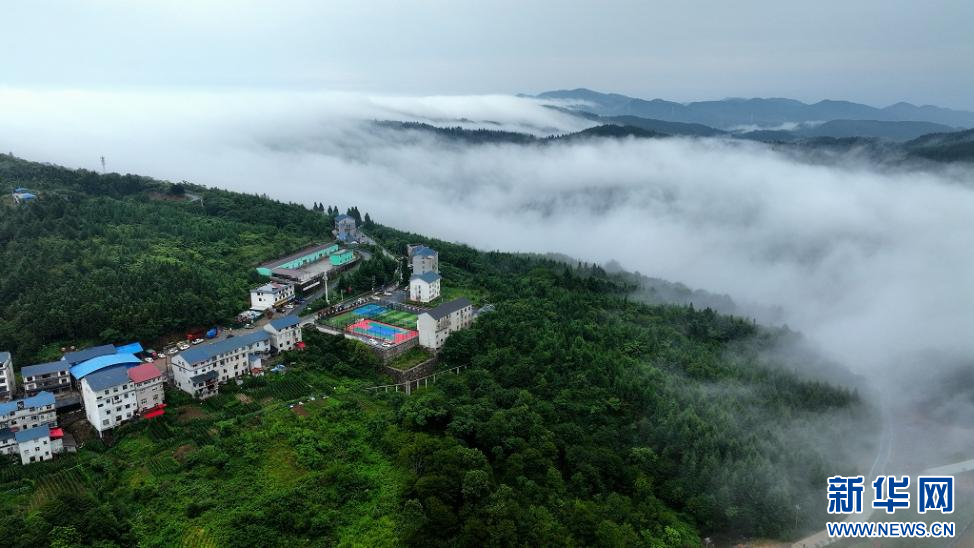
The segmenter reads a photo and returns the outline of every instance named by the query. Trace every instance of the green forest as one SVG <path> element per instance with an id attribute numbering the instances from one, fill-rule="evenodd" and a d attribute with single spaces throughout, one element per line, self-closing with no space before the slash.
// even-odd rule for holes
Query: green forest
<path id="1" fill-rule="evenodd" d="M 385 383 L 376 356 L 360 343 L 306 329 L 307 350 L 284 355 L 287 373 L 224 386 L 219 396 L 201 403 L 167 390 L 168 411 L 162 419 L 125 425 L 104 442 L 92 437 L 79 453 L 32 466 L 0 463 L 0 535 L 8 546 L 642 546 L 667 547 L 702 546 L 703 537 L 794 539 L 825 516 L 825 477 L 850 470 L 856 462 L 823 444 L 868 430 L 874 419 L 854 389 L 817 382 L 761 353 L 773 347 L 780 332 L 704 308 L 639 303 L 629 278 L 538 257 L 478 250 L 396 230 L 369 219 L 368 234 L 387 249 L 402 254 L 407 243 L 426 243 L 438 249 L 444 279 L 495 306 L 468 329 L 451 335 L 440 356 L 443 367 L 465 366 L 463 370 L 409 396 L 399 392 L 373 394 L 364 388 Z M 246 195 L 128 175 L 103 175 L 0 157 L 0 349 L 13 351 L 18 366 L 53 357 L 62 345 L 158 339 L 197 326 L 226 321 L 246 306 L 247 289 L 258 282 L 253 266 L 328 236 L 333 212 Z M 395 263 L 378 258 L 345 279 L 356 288 L 392 272 Z M 22 207 L 6 200 L 17 185 L 37 191 L 38 200 Z M 796 515 L 795 507 L 822 509 Z"/>

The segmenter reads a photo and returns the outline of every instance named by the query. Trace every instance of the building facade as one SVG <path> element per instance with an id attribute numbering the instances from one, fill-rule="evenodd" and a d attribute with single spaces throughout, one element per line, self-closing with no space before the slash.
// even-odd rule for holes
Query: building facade
<path id="1" fill-rule="evenodd" d="M 296 314 L 286 316 L 269 321 L 263 328 L 270 336 L 270 344 L 273 351 L 277 353 L 296 349 L 302 341 L 302 332 L 300 324 L 300 319 Z"/>
<path id="2" fill-rule="evenodd" d="M 239 336 L 208 344 L 203 344 L 185 351 L 173 357 L 170 363 L 174 385 L 197 398 L 207 398 L 218 393 L 219 385 L 230 380 L 250 374 L 252 369 L 261 367 L 260 359 L 254 360 L 253 357 L 260 358 L 270 351 L 270 334 L 264 331 Z"/>
<path id="3" fill-rule="evenodd" d="M 135 389 L 127 374 L 127 367 L 123 365 L 113 367 L 95 372 L 82 378 L 80 382 L 82 399 L 87 419 L 100 434 L 136 417 L 138 412 Z"/>
<path id="4" fill-rule="evenodd" d="M 441 348 L 450 334 L 469 327 L 473 320 L 473 305 L 467 298 L 460 298 L 438 306 L 419 315 L 417 319 L 417 324 L 419 343 L 422 346 L 435 351 Z"/>
<path id="5" fill-rule="evenodd" d="M 358 237 L 355 218 L 346 214 L 341 214 L 336 216 L 335 221 L 335 228 L 338 239 L 345 242 L 352 241 Z"/>
<path id="6" fill-rule="evenodd" d="M 63 360 L 27 366 L 21 368 L 21 375 L 23 379 L 24 390 L 27 396 L 34 396 L 44 391 L 59 394 L 72 391 L 70 371 L 71 363 Z"/>
<path id="7" fill-rule="evenodd" d="M 424 245 L 411 245 L 408 249 L 408 257 L 411 264 L 413 275 L 429 272 L 439 273 L 438 262 L 438 252 Z"/>
<path id="8" fill-rule="evenodd" d="M 0 352 L 0 402 L 8 401 L 12 399 L 16 392 L 16 379 L 13 367 L 12 355 L 8 352 Z"/>
<path id="9" fill-rule="evenodd" d="M 62 451 L 61 430 L 56 428 L 57 422 L 55 406 L 56 400 L 51 392 L 41 392 L 35 396 L 0 404 L 0 454 L 18 454 L 23 464 L 51 459 L 53 455 Z"/>
<path id="10" fill-rule="evenodd" d="M 164 407 L 165 399 L 164 388 L 165 376 L 155 364 L 145 363 L 128 369 L 127 373 L 135 391 L 137 409 L 140 414 Z"/>
<path id="11" fill-rule="evenodd" d="M 434 272 L 425 272 L 421 274 L 413 274 L 410 278 L 409 290 L 410 300 L 417 302 L 427 303 L 440 297 L 441 279 L 440 275 Z"/>
<path id="12" fill-rule="evenodd" d="M 261 311 L 271 308 L 280 306 L 294 299 L 295 295 L 294 285 L 288 283 L 270 282 L 257 288 L 252 289 L 250 293 L 251 303 L 251 309 Z"/>
<path id="13" fill-rule="evenodd" d="M 56 401 L 54 395 L 49 392 L 42 392 L 37 395 L 0 404 L 0 430 L 7 429 L 17 431 L 44 425 L 51 425 L 56 424 Z"/>

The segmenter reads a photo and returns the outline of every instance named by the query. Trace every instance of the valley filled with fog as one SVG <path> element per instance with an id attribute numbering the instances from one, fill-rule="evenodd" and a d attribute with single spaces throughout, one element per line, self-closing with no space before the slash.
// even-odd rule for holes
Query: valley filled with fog
<path id="1" fill-rule="evenodd" d="M 926 371 L 940 363 L 957 365 L 974 352 L 969 330 L 974 300 L 974 232 L 969 224 L 974 205 L 974 174 L 962 167 L 881 166 L 849 154 L 831 163 L 805 161 L 764 144 L 724 139 L 583 139 L 527 144 L 473 144 L 373 123 L 388 120 L 423 122 L 442 127 L 514 131 L 541 137 L 579 131 L 594 124 L 545 106 L 541 101 L 510 96 L 428 97 L 372 97 L 352 94 L 31 92 L 7 89 L 0 94 L 0 150 L 26 158 L 97 170 L 104 155 L 108 171 L 129 172 L 265 195 L 284 201 L 356 206 L 381 223 L 486 249 L 533 252 L 560 252 L 588 262 L 618 261 L 626 269 L 731 296 L 747 312 L 751 306 L 760 321 L 785 324 L 801 332 L 826 355 L 867 376 Z M 777 306 L 780 314 L 762 318 L 759 311 Z"/>

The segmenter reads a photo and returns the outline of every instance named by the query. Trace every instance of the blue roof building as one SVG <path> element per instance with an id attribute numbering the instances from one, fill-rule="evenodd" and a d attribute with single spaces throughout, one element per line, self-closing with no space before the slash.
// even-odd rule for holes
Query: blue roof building
<path id="1" fill-rule="evenodd" d="M 300 323 L 300 318 L 295 314 L 294 314 L 271 320 L 268 325 L 272 326 L 275 330 L 282 330 L 286 328 L 295 326 Z"/>
<path id="2" fill-rule="evenodd" d="M 92 390 L 97 392 L 126 384 L 130 382 L 127 372 L 128 368 L 124 366 L 116 366 L 91 373 L 90 375 L 86 376 L 85 381 Z"/>
<path id="3" fill-rule="evenodd" d="M 69 370 L 71 366 L 70 363 L 63 361 L 56 361 L 22 367 L 20 371 L 22 376 L 25 378 L 51 374 Z"/>
<path id="4" fill-rule="evenodd" d="M 50 435 L 50 427 L 46 425 L 42 426 L 38 426 L 33 428 L 18 431 L 13 434 L 18 443 L 22 443 L 44 438 L 49 437 Z"/>
<path id="5" fill-rule="evenodd" d="M 133 366 L 141 364 L 141 360 L 133 354 L 114 354 L 95 357 L 77 364 L 69 369 L 74 378 L 79 380 L 93 373 L 110 367 L 120 365 Z"/>
<path id="6" fill-rule="evenodd" d="M 66 353 L 65 352 L 62 359 L 67 362 L 73 365 L 101 356 L 109 355 L 118 353 L 116 347 L 110 344 L 108 344 Z"/>
<path id="7" fill-rule="evenodd" d="M 182 352 L 179 356 L 190 365 L 206 361 L 215 357 L 261 341 L 268 341 L 270 337 L 268 333 L 261 331 L 259 332 L 238 336 L 207 344 L 202 344 Z"/>
<path id="8" fill-rule="evenodd" d="M 50 405 L 55 405 L 56 400 L 54 394 L 46 392 L 41 392 L 34 396 L 25 398 L 22 400 L 16 400 L 4 403 L 0 403 L 0 417 L 7 416 L 21 408 L 25 409 L 40 408 Z"/>
<path id="9" fill-rule="evenodd" d="M 128 344 L 120 346 L 115 346 L 117 353 L 124 354 L 138 354 L 144 352 L 142 345 L 138 342 L 133 342 Z"/>

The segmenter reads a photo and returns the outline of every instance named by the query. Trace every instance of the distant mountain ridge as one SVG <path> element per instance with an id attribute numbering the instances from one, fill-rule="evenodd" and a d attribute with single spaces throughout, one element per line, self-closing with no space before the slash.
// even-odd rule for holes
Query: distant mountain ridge
<path id="1" fill-rule="evenodd" d="M 531 97 L 553 101 L 562 108 L 585 111 L 607 117 L 628 115 L 670 122 L 701 124 L 724 130 L 736 129 L 742 126 L 754 126 L 765 129 L 777 129 L 786 124 L 830 121 L 835 120 L 866 120 L 882 122 L 924 122 L 943 125 L 953 128 L 974 128 L 974 112 L 951 109 L 929 105 L 918 106 L 902 102 L 882 108 L 847 101 L 825 100 L 812 104 L 785 98 L 740 98 L 682 103 L 658 99 L 647 100 L 613 93 L 603 93 L 583 88 L 579 89 L 547 91 Z"/>

